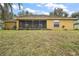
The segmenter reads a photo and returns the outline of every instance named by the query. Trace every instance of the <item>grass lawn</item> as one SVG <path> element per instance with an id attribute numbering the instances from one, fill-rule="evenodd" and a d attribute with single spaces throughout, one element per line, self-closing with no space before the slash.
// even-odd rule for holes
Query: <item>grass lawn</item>
<path id="1" fill-rule="evenodd" d="M 79 55 L 79 31 L 61 31 L 45 30 L 18 30 L 20 31 L 12 30 L 0 30 L 0 56 L 7 56 L 5 55 L 9 56 L 7 55 L 11 56 L 9 55 L 16 56 L 29 56 L 33 55 L 31 56 L 37 56 L 35 55 L 40 56 L 38 55 L 43 56 L 51 55 L 49 56 L 58 55 Z"/>

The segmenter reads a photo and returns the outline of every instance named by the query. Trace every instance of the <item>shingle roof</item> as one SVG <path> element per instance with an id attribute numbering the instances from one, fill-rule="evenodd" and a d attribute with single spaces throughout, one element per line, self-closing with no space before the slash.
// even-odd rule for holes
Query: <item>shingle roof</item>
<path id="1" fill-rule="evenodd" d="M 5 22 L 16 22 L 16 20 L 12 19 L 8 20 L 5 20 Z"/>
<path id="2" fill-rule="evenodd" d="M 59 19 L 63 19 L 66 20 L 64 19 L 68 20 L 66 19 L 70 20 L 68 19 L 72 20 L 76 20 L 77 18 L 65 17 L 61 17 L 53 16 L 41 15 L 33 15 L 31 16 L 19 16 L 14 18 L 14 19 L 21 20 L 21 19 L 26 20 L 48 20 Z"/>

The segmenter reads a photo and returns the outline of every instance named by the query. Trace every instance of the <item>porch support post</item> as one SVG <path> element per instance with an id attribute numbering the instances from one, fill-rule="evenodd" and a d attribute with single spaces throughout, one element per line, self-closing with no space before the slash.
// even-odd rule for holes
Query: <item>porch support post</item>
<path id="1" fill-rule="evenodd" d="M 40 19 L 39 21 L 39 25 L 38 26 L 40 30 Z"/>
<path id="2" fill-rule="evenodd" d="M 19 20 L 17 20 L 16 23 L 16 30 L 19 30 Z"/>
<path id="3" fill-rule="evenodd" d="M 33 29 L 33 19 L 32 22 L 32 28 L 30 29 Z"/>

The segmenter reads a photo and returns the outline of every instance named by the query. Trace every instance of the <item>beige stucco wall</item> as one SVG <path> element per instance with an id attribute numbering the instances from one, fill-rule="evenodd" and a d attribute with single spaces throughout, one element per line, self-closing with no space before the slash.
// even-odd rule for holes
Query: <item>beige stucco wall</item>
<path id="1" fill-rule="evenodd" d="M 16 23 L 16 30 L 19 30 L 19 20 L 17 20 Z"/>
<path id="2" fill-rule="evenodd" d="M 5 29 L 11 30 L 9 29 L 15 29 L 13 28 L 17 25 L 14 25 L 17 23 L 13 22 L 5 22 Z"/>
<path id="3" fill-rule="evenodd" d="M 47 29 L 63 29 L 62 26 L 64 25 L 65 26 L 64 29 L 73 29 L 73 22 L 75 21 L 71 20 L 58 20 L 60 21 L 60 25 L 59 28 L 55 28 L 53 22 L 55 20 L 47 20 Z"/>

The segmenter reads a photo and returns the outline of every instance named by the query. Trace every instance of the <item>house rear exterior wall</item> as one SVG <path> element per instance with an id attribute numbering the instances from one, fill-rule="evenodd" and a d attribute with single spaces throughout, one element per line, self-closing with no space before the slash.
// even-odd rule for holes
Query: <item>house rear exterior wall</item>
<path id="1" fill-rule="evenodd" d="M 62 20 L 61 19 L 60 24 L 61 29 L 63 25 L 65 26 L 64 29 L 75 29 L 73 27 L 74 21 L 72 20 Z"/>
<path id="2" fill-rule="evenodd" d="M 74 21 L 72 20 L 59 20 L 59 27 L 57 28 L 54 27 L 54 20 L 47 20 L 47 29 L 73 29 L 73 25 Z M 64 28 L 61 27 L 64 25 Z"/>
<path id="3" fill-rule="evenodd" d="M 47 20 L 47 29 L 53 29 L 53 20 Z"/>
<path id="4" fill-rule="evenodd" d="M 15 24 L 17 23 L 13 22 L 5 22 L 5 29 L 9 30 L 14 29 L 16 28 Z"/>
<path id="5" fill-rule="evenodd" d="M 54 27 L 54 20 L 46 20 L 47 24 L 46 22 L 47 29 L 75 29 L 73 27 L 74 21 L 69 19 L 70 20 L 66 19 L 68 20 L 59 20 L 59 27 L 57 28 Z M 19 28 L 19 20 L 16 20 L 16 24 L 15 22 L 5 22 L 5 29 L 13 29 L 14 26 L 16 26 L 16 30 L 20 29 Z M 64 28 L 61 27 L 64 25 Z"/>

